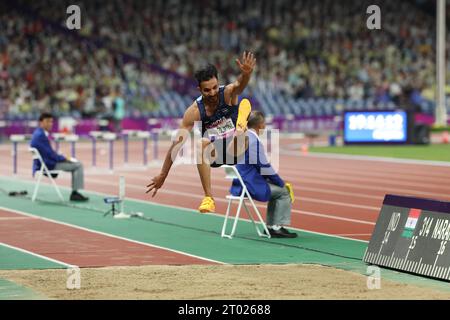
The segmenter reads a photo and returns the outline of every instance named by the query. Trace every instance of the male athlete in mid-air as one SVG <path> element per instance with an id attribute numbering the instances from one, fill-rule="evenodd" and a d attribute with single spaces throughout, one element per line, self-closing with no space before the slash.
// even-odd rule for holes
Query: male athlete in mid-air
<path id="1" fill-rule="evenodd" d="M 202 121 L 202 160 L 197 165 L 205 196 L 198 210 L 203 213 L 216 211 L 211 189 L 211 167 L 218 167 L 223 164 L 236 164 L 237 159 L 245 150 L 245 145 L 238 141 L 246 141 L 240 138 L 247 129 L 247 122 L 251 109 L 250 102 L 244 98 L 238 106 L 238 97 L 247 86 L 256 63 L 253 53 L 243 52 L 242 62 L 236 58 L 236 62 L 242 72 L 235 82 L 224 86 L 219 86 L 217 69 L 211 64 L 197 71 L 195 75 L 201 95 L 186 110 L 175 140 L 166 155 L 160 174 L 154 177 L 148 185 L 146 193 L 153 191 L 152 197 L 156 195 L 158 189 L 161 188 L 180 149 L 186 140 L 189 133 L 193 128 L 195 122 Z M 231 152 L 233 163 L 227 161 Z M 205 160 L 204 155 L 212 156 Z"/>

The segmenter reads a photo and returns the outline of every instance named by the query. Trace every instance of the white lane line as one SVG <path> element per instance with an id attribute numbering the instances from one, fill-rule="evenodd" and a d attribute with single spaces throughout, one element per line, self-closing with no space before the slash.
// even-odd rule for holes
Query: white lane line
<path id="1" fill-rule="evenodd" d="M 373 161 L 379 162 L 398 163 L 404 164 L 423 165 L 445 167 L 450 167 L 450 162 L 441 161 L 423 160 L 419 160 L 396 158 L 378 157 L 368 156 L 354 155 L 332 154 L 315 152 L 313 153 L 309 153 L 307 157 L 314 158 L 312 157 L 321 158 L 339 159 L 350 160 Z M 281 150 L 280 153 L 282 154 L 298 156 L 302 156 L 300 152 L 296 151 L 289 151 Z"/>
<path id="2" fill-rule="evenodd" d="M 340 236 L 345 236 L 343 237 L 348 236 L 370 236 L 373 234 L 369 233 L 353 233 L 349 234 L 334 234 Z"/>
<path id="3" fill-rule="evenodd" d="M 353 196 L 360 194 L 367 197 L 366 193 L 358 193 L 358 190 L 373 190 L 386 192 L 386 190 L 394 190 L 397 192 L 417 194 L 422 195 L 439 196 L 448 198 L 448 193 L 444 194 L 404 188 L 395 186 L 371 186 L 371 179 L 360 179 L 362 182 L 357 183 L 347 182 L 349 178 L 346 176 L 341 176 L 344 182 L 330 181 L 329 176 L 325 174 L 320 175 L 313 175 L 313 177 L 305 177 L 304 175 L 300 175 L 298 179 L 301 183 L 298 187 L 300 191 L 305 184 L 305 191 L 309 187 L 306 187 L 309 183 L 330 186 L 329 189 L 334 190 L 339 189 L 335 187 L 341 187 L 356 188 L 355 192 L 349 192 L 337 191 L 343 195 Z M 178 176 L 187 177 L 194 179 L 199 179 L 198 173 L 178 170 L 175 174 Z M 217 181 L 213 181 L 215 187 L 213 188 L 229 190 L 229 185 L 226 185 L 227 181 L 225 179 Z M 131 173 L 127 173 L 128 176 L 147 182 L 148 179 L 142 177 L 142 175 L 136 175 Z M 199 183 L 191 183 L 184 181 L 177 181 L 176 184 L 183 184 L 195 186 L 199 186 Z M 410 183 L 410 186 L 421 186 L 420 178 L 418 178 L 417 183 Z M 433 187 L 436 187 L 436 184 L 429 184 Z"/>

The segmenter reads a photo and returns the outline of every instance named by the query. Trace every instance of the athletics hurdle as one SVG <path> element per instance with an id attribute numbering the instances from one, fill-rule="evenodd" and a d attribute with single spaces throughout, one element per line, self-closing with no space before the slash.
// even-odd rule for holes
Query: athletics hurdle
<path id="1" fill-rule="evenodd" d="M 91 138 L 92 146 L 92 168 L 96 168 L 97 165 L 96 160 L 96 151 L 97 141 L 105 141 L 108 143 L 109 147 L 109 172 L 112 173 L 114 169 L 114 141 L 116 140 L 117 136 L 115 133 L 111 132 L 96 131 L 92 131 L 88 134 Z"/>
<path id="2" fill-rule="evenodd" d="M 155 164 L 158 160 L 158 142 L 159 132 L 155 130 L 151 132 L 147 131 L 135 130 L 123 130 L 122 135 L 124 146 L 124 168 L 130 169 L 131 168 L 144 169 L 148 168 L 149 164 L 148 158 L 148 147 L 149 139 L 152 138 L 153 150 L 153 159 L 150 164 Z M 143 165 L 133 167 L 129 165 L 129 141 L 132 139 L 136 141 L 142 140 L 142 157 Z"/>
<path id="3" fill-rule="evenodd" d="M 71 145 L 71 157 L 76 158 L 76 143 L 79 139 L 79 136 L 75 134 L 57 133 L 53 133 L 52 136 L 54 139 L 56 152 L 59 152 L 60 149 L 60 145 L 61 141 L 65 141 L 70 143 Z"/>
<path id="4" fill-rule="evenodd" d="M 29 134 L 14 134 L 10 136 L 10 140 L 12 143 L 12 148 L 13 168 L 13 175 L 17 175 L 18 152 L 18 144 L 21 142 L 30 141 L 31 139 L 31 135 Z"/>
<path id="5" fill-rule="evenodd" d="M 7 126 L 7 122 L 4 120 L 0 120 L 0 143 L 2 142 L 5 135 L 5 130 Z"/>

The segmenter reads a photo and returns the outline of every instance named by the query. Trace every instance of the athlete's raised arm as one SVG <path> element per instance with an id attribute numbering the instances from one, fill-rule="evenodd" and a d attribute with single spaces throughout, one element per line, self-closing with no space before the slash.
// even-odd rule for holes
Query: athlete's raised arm
<path id="1" fill-rule="evenodd" d="M 236 80 L 232 83 L 226 86 L 224 93 L 226 101 L 231 105 L 235 105 L 238 101 L 238 97 L 244 90 L 248 84 L 252 73 L 256 65 L 256 59 L 253 53 L 249 52 L 244 52 L 242 56 L 242 61 L 236 58 L 236 63 L 240 69 L 241 73 Z"/>

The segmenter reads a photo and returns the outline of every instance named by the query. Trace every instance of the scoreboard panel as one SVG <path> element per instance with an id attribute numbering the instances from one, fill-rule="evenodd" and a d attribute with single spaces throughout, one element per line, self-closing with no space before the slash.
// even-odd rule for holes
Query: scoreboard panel
<path id="1" fill-rule="evenodd" d="M 403 144 L 408 142 L 408 120 L 407 113 L 401 110 L 393 111 L 345 111 L 344 114 L 343 133 L 344 143 L 347 144 Z"/>
<path id="2" fill-rule="evenodd" d="M 450 202 L 446 202 L 424 199 L 391 195 L 386 195 L 374 231 L 363 259 L 367 263 L 449 281 L 450 277 L 450 224 Z"/>

